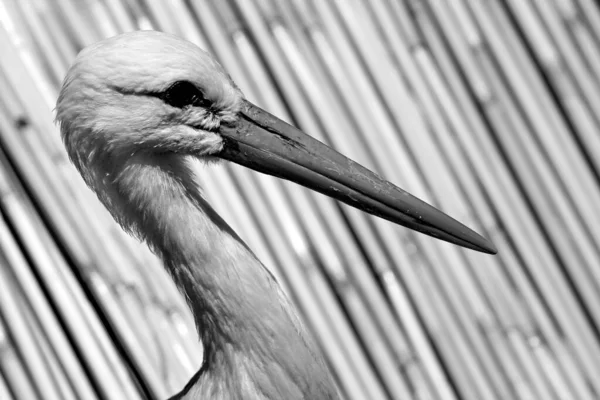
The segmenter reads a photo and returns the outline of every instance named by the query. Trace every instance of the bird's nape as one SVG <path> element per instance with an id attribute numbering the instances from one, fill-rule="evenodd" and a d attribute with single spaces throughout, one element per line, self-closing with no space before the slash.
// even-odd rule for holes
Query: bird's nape
<path id="1" fill-rule="evenodd" d="M 224 140 L 223 149 L 215 155 L 257 171 L 292 181 L 336 199 L 366 212 L 442 240 L 458 245 L 486 253 L 495 254 L 496 250 L 491 242 L 447 215 L 381 178 L 373 172 L 351 160 L 315 139 L 244 99 L 236 121 L 222 124 L 219 131 Z"/>

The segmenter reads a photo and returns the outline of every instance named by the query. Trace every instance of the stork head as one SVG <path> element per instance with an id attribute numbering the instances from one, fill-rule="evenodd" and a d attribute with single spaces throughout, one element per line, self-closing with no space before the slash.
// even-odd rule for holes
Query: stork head
<path id="1" fill-rule="evenodd" d="M 138 31 L 109 38 L 88 47 L 80 53 L 65 78 L 57 104 L 57 118 L 68 154 L 89 185 L 93 185 L 94 176 L 140 153 L 189 155 L 199 157 L 222 158 L 268 174 L 293 181 L 349 204 L 362 210 L 446 241 L 487 253 L 495 253 L 494 247 L 489 241 L 450 217 L 379 177 L 374 173 L 247 101 L 222 67 L 208 54 L 191 43 L 172 35 L 153 31 Z"/>
<path id="2" fill-rule="evenodd" d="M 154 31 L 136 31 L 104 40 L 83 49 L 66 75 L 57 104 L 57 120 L 61 122 L 61 131 L 69 154 L 76 164 L 82 163 L 81 157 L 88 158 L 90 152 L 116 156 L 142 152 L 174 152 L 199 155 L 215 153 L 222 148 L 223 140 L 217 133 L 222 121 L 234 121 L 242 104 L 243 96 L 224 70 L 210 55 L 191 43 L 172 35 Z"/>

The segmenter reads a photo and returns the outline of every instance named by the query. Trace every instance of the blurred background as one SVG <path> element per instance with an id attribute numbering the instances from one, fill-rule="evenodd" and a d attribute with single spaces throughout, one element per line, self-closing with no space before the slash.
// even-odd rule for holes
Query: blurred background
<path id="1" fill-rule="evenodd" d="M 198 178 L 210 202 L 279 278 L 318 339 L 346 400 L 422 399 L 443 400 L 542 399 L 600 399 L 600 6 L 593 0 L 2 0 L 0 7 L 0 400 L 60 399 L 163 399 L 179 391 L 201 365 L 202 352 L 188 308 L 155 256 L 121 231 L 69 163 L 52 117 L 62 77 L 80 49 L 100 39 L 140 28 L 176 33 L 214 54 L 250 100 L 299 127 L 490 238 L 498 248 L 498 256 L 483 255 L 440 242 L 364 214 L 302 188 L 230 165 L 198 166 Z"/>

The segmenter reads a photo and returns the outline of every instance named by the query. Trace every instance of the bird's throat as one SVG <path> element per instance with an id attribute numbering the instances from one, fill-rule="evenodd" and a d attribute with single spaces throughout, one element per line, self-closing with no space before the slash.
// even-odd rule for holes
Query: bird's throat
<path id="1" fill-rule="evenodd" d="M 306 334 L 292 306 L 272 276 L 231 229 L 215 212 L 200 194 L 185 160 L 177 155 L 131 158 L 112 181 L 120 198 L 120 215 L 114 215 L 125 228 L 136 233 L 163 259 L 165 266 L 191 307 L 205 350 L 205 368 L 212 374 L 221 373 L 229 378 L 244 379 L 240 374 L 267 366 L 303 387 L 302 382 L 313 374 L 323 374 L 319 380 L 328 378 L 323 362 L 311 340 Z M 257 377 L 245 377 L 255 382 Z M 260 379 L 269 379 L 268 374 Z"/>
<path id="2" fill-rule="evenodd" d="M 279 288 L 269 272 L 265 269 L 239 237 L 220 217 L 201 195 L 186 160 L 178 155 L 162 155 L 158 156 L 140 156 L 129 160 L 114 182 L 120 197 L 120 215 L 116 217 L 127 230 L 132 231 L 149 245 L 163 260 L 167 269 L 190 303 L 196 318 L 204 317 L 204 313 L 208 319 L 218 317 L 222 319 L 235 318 L 235 314 L 244 309 L 246 304 L 255 309 L 272 308 L 280 299 Z M 218 326 L 217 330 L 226 331 L 234 327 Z"/>

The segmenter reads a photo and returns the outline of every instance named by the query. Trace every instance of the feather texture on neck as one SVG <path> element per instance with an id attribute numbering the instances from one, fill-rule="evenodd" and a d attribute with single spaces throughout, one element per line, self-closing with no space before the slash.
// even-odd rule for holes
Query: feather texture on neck
<path id="1" fill-rule="evenodd" d="M 113 214 L 123 227 L 145 241 L 162 259 L 167 269 L 189 304 L 205 349 L 204 365 L 196 377 L 198 384 L 188 385 L 179 398 L 220 398 L 218 394 L 230 393 L 233 398 L 277 399 L 334 398 L 334 388 L 325 365 L 313 341 L 305 331 L 293 307 L 273 277 L 229 226 L 216 213 L 201 195 L 185 159 L 174 154 L 132 156 L 111 178 Z M 304 397 L 313 391 L 320 397 Z M 332 397 L 322 397 L 329 389 Z"/>

